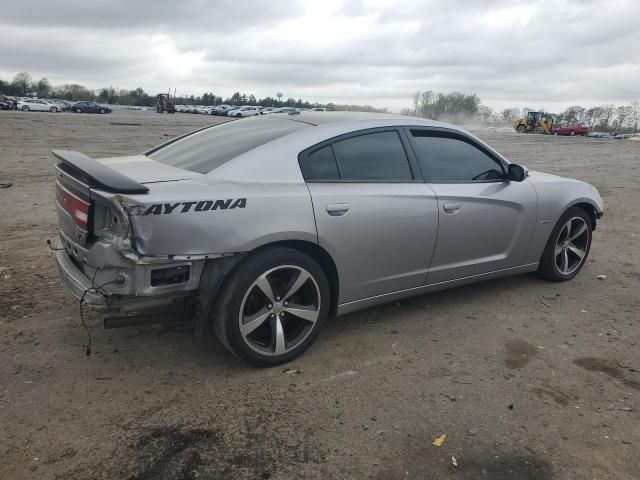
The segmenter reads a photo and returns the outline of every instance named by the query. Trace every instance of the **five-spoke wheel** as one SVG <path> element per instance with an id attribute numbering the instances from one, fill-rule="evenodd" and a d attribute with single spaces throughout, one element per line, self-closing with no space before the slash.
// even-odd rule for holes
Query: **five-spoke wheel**
<path id="1" fill-rule="evenodd" d="M 554 281 L 564 281 L 573 278 L 583 266 L 588 255 L 591 243 L 593 226 L 590 216 L 584 209 L 577 207 L 571 207 L 561 217 L 554 228 L 541 258 L 538 273 L 545 278 Z"/>
<path id="2" fill-rule="evenodd" d="M 259 276 L 249 288 L 243 300 L 240 310 L 239 318 L 240 332 L 247 345 L 259 353 L 267 355 L 281 355 L 295 348 L 310 334 L 320 315 L 321 297 L 318 285 L 309 272 L 300 266 L 284 265 L 272 269 Z"/>
<path id="3" fill-rule="evenodd" d="M 212 320 L 218 338 L 232 352 L 241 358 L 259 366 L 272 366 L 286 362 L 300 355 L 317 337 L 328 316 L 331 301 L 329 285 L 324 271 L 313 258 L 297 250 L 285 247 L 270 247 L 253 253 L 240 263 L 226 279 L 220 294 L 216 297 Z"/>
<path id="4" fill-rule="evenodd" d="M 568 275 L 574 272 L 581 264 L 585 256 L 590 234 L 588 225 L 582 217 L 572 217 L 565 223 L 560 232 L 556 241 L 555 252 L 555 261 L 557 269 L 564 275 Z"/>

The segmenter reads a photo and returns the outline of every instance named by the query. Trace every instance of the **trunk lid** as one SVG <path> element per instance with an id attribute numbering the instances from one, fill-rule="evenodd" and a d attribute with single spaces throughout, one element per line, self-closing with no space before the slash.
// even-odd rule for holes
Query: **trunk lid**
<path id="1" fill-rule="evenodd" d="M 143 155 L 128 156 L 103 159 L 93 159 L 79 152 L 59 150 L 51 151 L 60 161 L 56 166 L 56 206 L 60 231 L 67 241 L 71 241 L 81 246 L 89 245 L 97 239 L 105 228 L 110 228 L 118 216 L 122 217 L 124 213 L 113 197 L 119 195 L 146 195 L 149 190 L 144 184 L 149 183 L 177 181 L 202 176 L 201 174 L 184 170 L 157 162 Z M 122 224 L 128 224 L 125 218 L 120 218 Z"/>
<path id="2" fill-rule="evenodd" d="M 196 178 L 201 177 L 202 174 L 186 170 L 155 161 L 144 155 L 135 155 L 100 159 L 96 160 L 103 164 L 142 184 L 159 182 L 174 181 Z"/>

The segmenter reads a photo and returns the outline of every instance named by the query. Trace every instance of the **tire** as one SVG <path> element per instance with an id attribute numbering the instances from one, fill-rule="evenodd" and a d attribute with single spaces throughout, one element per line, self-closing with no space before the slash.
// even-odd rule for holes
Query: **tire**
<path id="1" fill-rule="evenodd" d="M 82 109 L 78 108 L 76 108 L 75 111 L 77 113 L 82 113 Z"/>
<path id="2" fill-rule="evenodd" d="M 554 131 L 553 134 L 554 136 L 558 136 L 559 135 L 558 131 Z"/>
<path id="3" fill-rule="evenodd" d="M 21 107 L 22 111 L 26 111 L 25 112 L 30 110 L 30 108 L 26 105 L 25 105 Z"/>
<path id="4" fill-rule="evenodd" d="M 56 107 L 51 107 L 50 110 L 51 113 L 56 113 L 57 110 Z"/>
<path id="5" fill-rule="evenodd" d="M 526 133 L 527 128 L 523 125 L 519 125 L 516 130 L 518 134 L 519 133 Z"/>
<path id="6" fill-rule="evenodd" d="M 538 273 L 541 277 L 551 281 L 558 282 L 570 280 L 581 270 L 589 254 L 592 238 L 593 225 L 590 216 L 584 209 L 577 207 L 570 207 L 559 219 L 550 236 L 540 261 Z M 577 235 L 583 226 L 587 227 L 582 234 Z M 577 254 L 578 250 L 583 253 L 581 259 Z M 573 236 L 573 239 L 567 238 Z"/>
<path id="7" fill-rule="evenodd" d="M 571 131 L 570 134 L 571 136 L 575 136 L 576 135 L 575 131 Z"/>
<path id="8" fill-rule="evenodd" d="M 106 114 L 106 110 L 104 109 L 100 109 L 99 113 L 102 114 Z"/>
<path id="9" fill-rule="evenodd" d="M 240 358 L 258 367 L 271 367 L 287 362 L 299 356 L 313 343 L 326 323 L 331 303 L 329 285 L 324 271 L 312 258 L 294 249 L 282 247 L 270 247 L 255 252 L 242 261 L 226 279 L 212 309 L 212 323 L 218 339 L 231 352 Z M 273 295 L 267 296 L 259 285 L 266 285 Z M 308 321 L 298 316 L 293 311 L 309 316 Z M 295 299 L 293 308 L 287 299 Z M 290 287 L 294 294 L 285 296 Z M 253 328 L 246 326 L 251 323 L 253 318 Z M 300 278 L 307 278 L 299 285 Z M 246 327 L 242 332 L 241 324 Z"/>

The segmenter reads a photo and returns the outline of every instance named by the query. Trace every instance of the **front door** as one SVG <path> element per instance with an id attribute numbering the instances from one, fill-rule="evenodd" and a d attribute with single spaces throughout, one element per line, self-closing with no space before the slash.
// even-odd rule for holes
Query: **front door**
<path id="1" fill-rule="evenodd" d="M 537 195 L 528 178 L 521 182 L 508 181 L 506 177 L 506 165 L 490 151 L 473 139 L 460 134 L 414 129 L 410 129 L 410 134 L 421 168 L 437 197 L 439 226 L 437 242 L 426 283 L 433 284 L 519 266 L 523 263 L 534 230 L 537 216 Z"/>
<path id="2" fill-rule="evenodd" d="M 403 143 L 404 133 L 394 129 L 377 129 L 341 137 L 313 148 L 301 157 L 301 166 L 312 197 L 319 242 L 329 253 L 335 261 L 340 280 L 339 304 L 420 286 L 423 284 L 434 247 L 437 233 L 437 202 L 433 190 L 421 180 L 414 157 L 407 154 L 407 143 Z"/>

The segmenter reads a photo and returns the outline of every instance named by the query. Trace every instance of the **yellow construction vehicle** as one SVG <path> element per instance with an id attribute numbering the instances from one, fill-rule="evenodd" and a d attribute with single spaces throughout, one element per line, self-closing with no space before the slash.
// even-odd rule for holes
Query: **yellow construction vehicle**
<path id="1" fill-rule="evenodd" d="M 527 133 L 548 134 L 552 134 L 553 125 L 554 121 L 552 115 L 545 112 L 539 112 L 529 111 L 526 118 L 520 118 L 513 124 L 513 128 L 519 133 Z"/>

